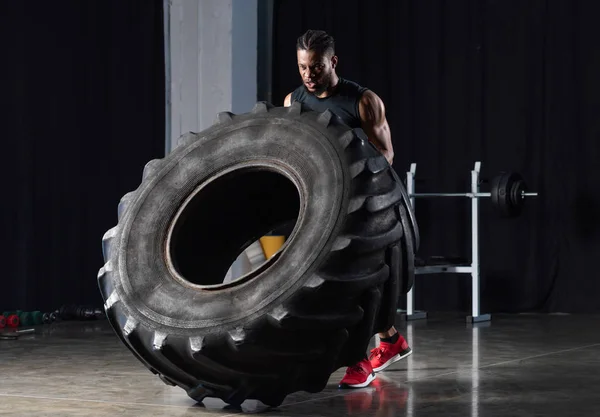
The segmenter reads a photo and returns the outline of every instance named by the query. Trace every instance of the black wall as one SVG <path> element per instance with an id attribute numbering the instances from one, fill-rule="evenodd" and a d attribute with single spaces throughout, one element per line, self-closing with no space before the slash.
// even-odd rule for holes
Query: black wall
<path id="1" fill-rule="evenodd" d="M 0 135 L 2 147 L 1 179 L 2 193 L 0 207 L 1 235 L 0 309 L 54 309 L 64 303 L 102 304 L 95 277 L 102 264 L 101 240 L 104 232 L 116 224 L 117 205 L 122 195 L 136 188 L 141 178 L 143 166 L 147 161 L 164 155 L 164 80 L 162 1 L 23 1 L 0 2 L 0 74 L 2 87 Z"/>
<path id="2" fill-rule="evenodd" d="M 396 151 L 395 169 L 402 175 L 413 161 L 418 163 L 418 191 L 464 191 L 469 185 L 469 172 L 475 160 L 483 161 L 483 176 L 491 177 L 501 170 L 518 170 L 541 196 L 530 203 L 523 217 L 509 221 L 496 219 L 488 202 L 482 202 L 481 234 L 484 311 L 600 311 L 600 284 L 595 267 L 599 252 L 599 215 L 600 97 L 599 1 L 458 0 L 444 1 L 277 0 L 276 5 L 273 99 L 277 105 L 298 83 L 294 46 L 296 37 L 309 27 L 329 30 L 338 39 L 339 73 L 374 89 L 386 103 Z M 137 187 L 145 162 L 164 155 L 164 88 L 161 1 L 72 1 L 52 2 L 30 1 L 0 2 L 0 77 L 2 85 L 0 136 L 2 145 L 0 218 L 1 222 L 0 309 L 53 309 L 63 303 L 101 303 L 95 277 L 102 263 L 100 237 L 116 223 L 116 208 L 121 195 Z M 469 202 L 438 200 L 418 200 L 417 212 L 423 237 L 420 255 L 469 255 Z M 417 307 L 424 309 L 469 309 L 470 282 L 468 276 L 434 275 L 417 278 Z"/>
<path id="3" fill-rule="evenodd" d="M 600 1 L 546 0 L 414 0 L 351 0 L 309 1 L 277 0 L 275 8 L 274 75 L 273 101 L 277 104 L 300 83 L 295 60 L 295 38 L 308 28 L 327 30 L 337 39 L 338 73 L 373 89 L 386 103 L 396 154 L 394 168 L 403 176 L 411 162 L 417 162 L 418 192 L 467 191 L 473 162 L 481 159 L 484 177 L 490 178 L 503 169 L 518 171 L 526 178 L 530 189 L 540 192 L 538 199 L 530 200 L 523 216 L 511 221 L 496 218 L 489 202 L 481 200 L 482 312 L 560 311 L 565 312 L 600 312 L 600 281 L 596 267 L 599 253 L 600 158 L 600 24 Z M 422 234 L 421 256 L 438 255 L 470 256 L 469 200 L 418 200 L 416 208 Z M 430 275 L 417 278 L 416 293 L 419 310 L 470 309 L 470 276 Z"/>

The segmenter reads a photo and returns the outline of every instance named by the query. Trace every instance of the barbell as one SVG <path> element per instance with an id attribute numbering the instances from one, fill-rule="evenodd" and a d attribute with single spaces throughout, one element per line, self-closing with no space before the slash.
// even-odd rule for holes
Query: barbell
<path id="1" fill-rule="evenodd" d="M 502 217 L 512 218 L 517 217 L 521 214 L 524 207 L 526 198 L 538 196 L 538 192 L 528 192 L 526 184 L 524 180 L 520 174 L 512 172 L 498 174 L 491 182 L 491 188 L 490 192 L 466 193 L 418 193 L 408 194 L 412 198 L 435 197 L 456 197 L 479 198 L 491 198 L 492 204 L 498 211 Z"/>

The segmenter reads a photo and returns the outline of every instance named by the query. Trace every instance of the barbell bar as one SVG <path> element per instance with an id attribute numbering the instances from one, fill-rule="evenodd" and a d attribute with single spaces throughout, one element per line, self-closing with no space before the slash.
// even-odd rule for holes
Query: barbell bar
<path id="1" fill-rule="evenodd" d="M 419 193 L 409 194 L 409 197 L 417 197 L 415 198 L 422 197 L 456 197 L 479 198 L 490 198 L 492 194 L 491 192 L 483 193 Z M 538 193 L 532 192 L 522 192 L 521 195 L 523 197 L 531 197 L 538 196 Z"/>
<path id="2" fill-rule="evenodd" d="M 448 197 L 485 198 L 491 198 L 493 206 L 498 210 L 503 217 L 516 217 L 520 215 L 524 206 L 526 197 L 534 197 L 538 196 L 538 192 L 528 192 L 524 179 L 517 173 L 509 172 L 500 174 L 493 179 L 491 183 L 491 192 L 465 193 L 410 193 L 409 198 Z"/>

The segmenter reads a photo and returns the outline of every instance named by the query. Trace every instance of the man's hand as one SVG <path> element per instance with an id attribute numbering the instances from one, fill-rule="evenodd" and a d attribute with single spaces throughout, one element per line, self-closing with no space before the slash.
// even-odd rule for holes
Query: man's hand
<path id="1" fill-rule="evenodd" d="M 393 146 L 391 140 L 391 134 L 385 114 L 385 108 L 382 100 L 373 92 L 369 90 L 363 94 L 359 103 L 359 111 L 363 129 L 369 139 L 385 157 L 391 166 L 393 161 L 394 155 Z"/>

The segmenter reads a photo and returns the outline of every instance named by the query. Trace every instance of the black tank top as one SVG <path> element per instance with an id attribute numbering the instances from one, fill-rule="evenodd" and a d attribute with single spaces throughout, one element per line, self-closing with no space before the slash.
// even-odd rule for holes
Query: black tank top
<path id="1" fill-rule="evenodd" d="M 361 123 L 359 109 L 359 101 L 362 95 L 367 89 L 352 81 L 340 77 L 338 85 L 335 92 L 330 96 L 323 98 L 319 98 L 307 91 L 304 85 L 302 85 L 292 92 L 291 101 L 299 101 L 312 110 L 320 112 L 324 111 L 328 109 L 340 118 L 344 123 L 352 128 L 361 128 Z"/>

